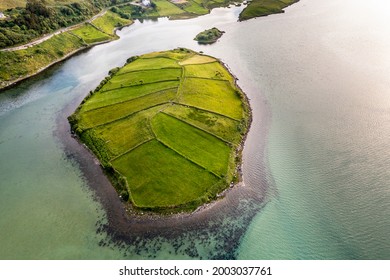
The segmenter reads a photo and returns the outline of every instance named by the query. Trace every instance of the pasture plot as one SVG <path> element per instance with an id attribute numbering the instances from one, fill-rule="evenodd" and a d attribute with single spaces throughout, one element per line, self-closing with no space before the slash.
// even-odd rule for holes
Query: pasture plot
<path id="1" fill-rule="evenodd" d="M 154 136 L 150 127 L 150 118 L 155 115 L 158 111 L 162 109 L 162 106 L 158 106 L 150 109 L 144 110 L 129 117 L 112 123 L 94 128 L 95 136 L 103 140 L 113 156 L 118 156 L 130 150 L 140 144 L 148 140 L 151 140 Z"/>
<path id="2" fill-rule="evenodd" d="M 168 58 L 162 57 L 158 57 L 160 58 L 139 58 L 121 68 L 118 72 L 119 75 L 125 73 L 140 70 L 149 70 L 153 69 L 172 68 L 180 68 L 180 66 L 175 60 Z"/>
<path id="3" fill-rule="evenodd" d="M 218 176 L 223 177 L 226 173 L 230 155 L 230 147 L 224 142 L 212 135 L 175 118 L 160 112 L 152 120 L 152 129 L 156 135 L 157 139 L 180 154 Z"/>
<path id="4" fill-rule="evenodd" d="M 202 55 L 194 55 L 190 57 L 189 58 L 179 62 L 180 65 L 199 64 L 214 62 L 216 61 L 216 59 L 208 56 Z"/>
<path id="5" fill-rule="evenodd" d="M 128 87 L 121 88 L 104 92 L 101 91 L 94 93 L 92 97 L 88 99 L 83 105 L 81 109 L 82 112 L 87 111 L 101 107 L 112 105 L 118 103 L 125 102 L 137 98 L 151 94 L 163 91 L 169 90 L 177 92 L 177 88 L 180 82 L 177 81 L 171 81 L 167 82 L 163 82 L 144 85 Z"/>
<path id="6" fill-rule="evenodd" d="M 25 7 L 26 5 L 26 0 L 2 0 L 0 3 L 0 9 L 1 11 L 12 8 L 19 7 Z"/>
<path id="7" fill-rule="evenodd" d="M 112 12 L 108 11 L 104 14 L 104 15 L 92 21 L 93 24 L 99 28 L 104 32 L 108 34 L 114 35 L 115 32 L 115 28 L 130 24 L 132 21 L 130 20 L 121 18 L 120 16 Z"/>
<path id="8" fill-rule="evenodd" d="M 242 138 L 238 130 L 240 122 L 222 116 L 198 109 L 184 106 L 180 105 L 175 105 L 173 106 L 169 106 L 164 109 L 163 112 L 180 119 L 188 123 L 208 132 L 217 136 L 231 143 L 238 144 Z"/>
<path id="9" fill-rule="evenodd" d="M 207 7 L 219 7 L 223 5 L 223 4 L 227 4 L 231 1 L 227 0 L 211 0 L 213 1 L 208 1 L 207 3 Z"/>
<path id="10" fill-rule="evenodd" d="M 208 9 L 203 7 L 203 6 L 199 4 L 194 1 L 188 1 L 188 5 L 187 3 L 184 7 L 184 10 L 190 13 L 192 13 L 198 15 L 203 15 L 208 13 L 209 11 Z"/>
<path id="11" fill-rule="evenodd" d="M 145 109 L 166 103 L 170 102 L 172 100 L 176 97 L 176 91 L 168 90 L 148 95 L 128 101 L 114 104 L 109 106 L 98 108 L 94 110 L 87 111 L 80 115 L 79 124 L 79 128 L 84 129 L 90 128 L 115 121 L 129 116 L 134 113 L 139 112 Z"/>
<path id="12" fill-rule="evenodd" d="M 119 171 L 127 179 L 131 197 L 134 204 L 139 207 L 165 207 L 182 205 L 196 200 L 204 196 L 209 188 L 219 182 L 218 178 L 200 167 L 187 160 L 172 150 L 163 145 L 156 140 L 152 140 L 113 161 L 112 163 L 115 169 Z"/>
<path id="13" fill-rule="evenodd" d="M 233 83 L 234 79 L 224 67 L 218 62 L 214 62 L 205 64 L 186 65 L 185 68 L 185 73 L 186 77 L 192 77 L 205 78 L 221 80 L 227 80 Z"/>
<path id="14" fill-rule="evenodd" d="M 159 57 L 164 58 L 169 58 L 175 60 L 181 60 L 189 56 L 190 52 L 179 48 L 172 51 L 154 52 L 147 54 L 141 56 L 144 58 L 155 58 Z"/>
<path id="15" fill-rule="evenodd" d="M 159 16 L 166 16 L 179 15 L 185 13 L 185 11 L 184 11 L 175 5 L 168 1 L 164 0 L 154 0 L 153 3 L 155 3 L 157 7 L 157 12 Z"/>
<path id="16" fill-rule="evenodd" d="M 110 36 L 100 31 L 91 25 L 90 24 L 86 24 L 83 26 L 78 28 L 71 31 L 71 33 L 72 33 L 81 38 L 88 44 L 91 44 L 106 41 L 110 39 Z"/>
<path id="17" fill-rule="evenodd" d="M 178 68 L 170 68 L 166 69 L 162 69 L 141 71 L 137 71 L 116 75 L 105 84 L 101 91 L 111 90 L 117 88 L 125 87 L 129 86 L 140 85 L 151 83 L 166 81 L 170 80 L 171 81 L 179 81 L 182 73 L 182 69 Z"/>
<path id="18" fill-rule="evenodd" d="M 214 112 L 239 120 L 243 118 L 243 109 L 240 94 L 233 88 L 229 82 L 223 81 L 192 78 L 186 78 L 183 84 L 179 102 L 182 104 L 193 106 L 202 109 Z"/>
<path id="19" fill-rule="evenodd" d="M 206 1 L 202 0 L 194 0 L 192 1 L 198 4 L 199 5 L 201 5 Z"/>

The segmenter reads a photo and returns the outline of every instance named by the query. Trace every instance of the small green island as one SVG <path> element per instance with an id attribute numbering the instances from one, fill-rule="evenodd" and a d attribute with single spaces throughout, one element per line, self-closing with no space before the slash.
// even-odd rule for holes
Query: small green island
<path id="1" fill-rule="evenodd" d="M 98 158 L 105 172 L 123 200 L 131 209 L 161 213 L 169 213 L 183 211 L 192 211 L 201 205 L 216 199 L 223 190 L 240 181 L 241 153 L 244 139 L 250 124 L 251 114 L 249 104 L 244 94 L 236 85 L 236 81 L 220 61 L 212 57 L 199 54 L 187 49 L 181 48 L 170 51 L 158 52 L 130 58 L 124 67 L 112 69 L 97 88 L 86 97 L 69 120 L 72 130 L 77 136 Z"/>
<path id="2" fill-rule="evenodd" d="M 213 28 L 206 30 L 197 34 L 195 38 L 194 39 L 196 42 L 197 40 L 199 44 L 210 44 L 214 43 L 223 35 L 224 31 L 221 31 L 217 28 L 213 27 Z"/>

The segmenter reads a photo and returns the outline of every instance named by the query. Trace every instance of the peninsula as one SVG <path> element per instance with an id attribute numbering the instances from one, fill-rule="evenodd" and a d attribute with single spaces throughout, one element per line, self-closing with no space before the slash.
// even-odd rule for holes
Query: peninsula
<path id="1" fill-rule="evenodd" d="M 166 212 L 191 211 L 199 206 L 216 198 L 219 193 L 240 180 L 241 150 L 251 119 L 249 104 L 244 94 L 236 85 L 235 79 L 217 59 L 182 48 L 170 51 L 158 52 L 130 58 L 125 66 L 111 70 L 109 74 L 94 91 L 89 94 L 69 119 L 72 130 L 78 137 L 98 158 L 105 172 L 123 200 L 134 209 L 154 211 L 160 213 Z"/>

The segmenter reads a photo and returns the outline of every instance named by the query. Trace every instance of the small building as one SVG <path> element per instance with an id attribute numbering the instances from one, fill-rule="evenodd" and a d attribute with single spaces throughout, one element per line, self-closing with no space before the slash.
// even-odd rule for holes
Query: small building
<path id="1" fill-rule="evenodd" d="M 6 17 L 1 11 L 0 14 L 0 19 L 5 19 Z"/>
<path id="2" fill-rule="evenodd" d="M 142 5 L 148 7 L 151 5 L 151 1 L 149 0 L 142 0 Z"/>

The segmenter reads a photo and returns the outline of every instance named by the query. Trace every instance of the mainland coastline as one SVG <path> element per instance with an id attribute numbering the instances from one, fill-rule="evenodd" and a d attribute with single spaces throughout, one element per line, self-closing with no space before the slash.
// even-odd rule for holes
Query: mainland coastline
<path id="1" fill-rule="evenodd" d="M 71 34 L 81 40 L 68 50 L 60 50 L 52 59 L 53 53 L 45 57 L 46 62 L 42 63 L 41 58 L 34 58 L 34 53 L 39 55 L 42 51 L 40 47 L 45 41 L 35 44 L 34 41 L 41 41 L 39 38 L 23 46 L 16 47 L 15 50 L 0 49 L 0 58 L 2 58 L 0 65 L 0 93 L 5 90 L 13 87 L 23 81 L 37 75 L 54 65 L 65 60 L 74 55 L 82 51 L 93 47 L 94 46 L 110 42 L 117 39 L 116 31 L 124 27 L 133 24 L 132 19 L 127 22 L 121 22 L 120 27 L 111 26 L 112 34 L 93 24 L 95 20 L 104 16 L 107 14 L 107 9 L 102 11 L 84 23 L 94 28 L 98 32 L 103 33 L 104 37 L 101 34 L 91 42 L 87 42 L 86 38 L 73 33 Z M 286 7 L 300 1 L 298 0 L 287 0 L 286 2 L 275 4 L 280 1 L 271 0 L 260 4 L 255 0 L 248 3 L 240 14 L 239 20 L 242 21 L 261 16 L 266 16 L 277 13 L 283 13 Z M 140 19 L 157 18 L 163 16 L 168 16 L 171 20 L 185 19 L 199 16 L 210 13 L 211 9 L 218 7 L 224 7 L 229 5 L 233 1 L 227 0 L 227 2 L 219 3 L 211 6 L 204 11 L 201 11 L 196 14 L 189 14 L 185 11 L 182 13 L 175 11 L 169 11 L 165 13 L 148 13 L 144 16 L 140 14 L 133 19 Z M 34 48 L 34 51 L 28 55 L 28 59 L 37 61 L 33 63 L 39 65 L 38 67 L 34 66 L 32 70 L 27 70 L 29 66 L 23 62 L 18 65 L 16 64 L 27 59 L 22 56 L 15 65 L 15 57 L 7 58 L 6 53 L 10 53 L 17 52 L 27 48 Z M 50 35 L 46 35 L 50 40 L 56 37 L 60 38 L 59 40 L 65 40 L 61 38 L 63 33 L 68 32 L 76 28 L 83 29 L 82 23 L 69 27 L 61 31 L 57 31 Z M 25 69 L 28 71 L 22 74 L 17 74 L 13 78 L 10 69 L 11 64 L 13 68 Z M 120 9 L 116 11 L 118 17 L 122 17 L 123 13 Z M 122 3 L 112 8 L 119 8 L 130 3 Z M 3 78 L 8 76 L 10 78 Z M 126 20 L 122 18 L 122 21 Z"/>

